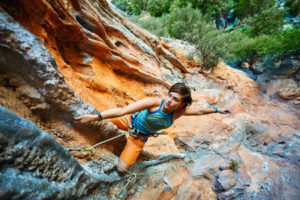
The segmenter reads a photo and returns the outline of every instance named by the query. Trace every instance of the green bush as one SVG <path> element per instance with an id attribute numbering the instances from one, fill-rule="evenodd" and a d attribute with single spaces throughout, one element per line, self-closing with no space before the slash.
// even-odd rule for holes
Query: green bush
<path id="1" fill-rule="evenodd" d="M 271 36 L 263 35 L 256 37 L 250 37 L 245 33 L 240 30 L 235 30 L 231 32 L 223 32 L 219 35 L 219 39 L 218 44 L 215 48 L 215 51 L 219 52 L 220 57 L 226 61 L 231 62 L 239 62 L 247 60 L 251 62 L 251 61 L 255 59 L 259 56 L 269 54 L 271 49 L 265 44 L 268 43 L 272 40 Z"/>
<path id="2" fill-rule="evenodd" d="M 139 15 L 143 12 L 141 11 L 146 11 L 147 9 L 147 2 L 148 4 L 147 0 L 128 0 L 129 3 L 131 8 L 132 8 L 134 14 L 137 15 Z"/>
<path id="3" fill-rule="evenodd" d="M 300 49 L 300 31 L 299 27 L 282 30 L 284 14 L 283 10 L 276 9 L 274 6 L 274 0 L 252 0 L 243 0 L 219 1 L 216 5 L 211 4 L 215 1 L 193 0 L 144 0 L 140 1 L 134 0 L 113 0 L 117 5 L 117 2 L 127 10 L 129 6 L 135 14 L 141 14 L 142 11 L 147 9 L 152 16 L 162 16 L 160 17 L 130 17 L 138 24 L 152 33 L 158 36 L 175 38 L 188 41 L 192 43 L 196 46 L 199 63 L 196 64 L 209 68 L 216 65 L 220 58 L 230 62 L 252 61 L 260 57 L 278 55 L 294 52 Z M 234 1 L 236 8 L 236 13 L 243 12 L 241 16 L 248 16 L 242 26 L 231 31 L 223 31 L 217 30 L 215 24 L 212 19 L 213 14 L 230 7 L 232 1 Z M 298 5 L 296 0 L 288 0 L 291 12 L 293 6 Z M 220 9 L 220 5 L 226 6 Z M 202 15 L 207 12 L 211 14 Z"/>
<path id="4" fill-rule="evenodd" d="M 163 2 L 164 4 L 163 0 L 148 0 L 147 9 L 147 10 L 151 16 L 158 17 L 162 16 L 163 12 Z"/>
<path id="5" fill-rule="evenodd" d="M 263 11 L 272 7 L 274 7 L 275 3 L 275 0 L 234 0 L 234 2 L 235 14 L 241 18 L 255 15 L 260 13 Z"/>
<path id="6" fill-rule="evenodd" d="M 279 55 L 287 53 L 291 53 L 296 51 L 300 49 L 300 28 L 290 28 L 276 35 L 272 36 L 268 36 L 268 38 L 264 40 L 260 41 L 263 43 L 263 47 L 259 50 L 259 54 L 262 55 Z"/>
<path id="7" fill-rule="evenodd" d="M 259 57 L 272 56 L 281 55 L 287 53 L 291 53 L 295 52 L 300 49 L 300 28 L 292 28 L 287 30 L 286 30 L 276 34 L 277 35 L 261 35 L 257 37 L 250 37 L 246 34 L 242 32 L 237 30 L 229 33 L 225 33 L 221 35 L 223 42 L 220 42 L 220 44 L 225 43 L 224 48 L 227 49 L 227 52 L 223 53 L 221 57 L 227 61 L 235 62 L 239 62 L 247 60 L 253 61 Z"/>
<path id="8" fill-rule="evenodd" d="M 170 6 L 171 4 L 171 0 L 148 0 L 147 9 L 147 10 L 151 16 L 159 17 L 163 15 L 163 13 L 169 13 Z"/>
<path id="9" fill-rule="evenodd" d="M 218 38 L 219 34 L 219 31 L 217 31 L 214 25 L 203 20 L 199 20 L 194 26 L 193 28 L 190 32 L 186 32 L 185 37 L 185 39 L 192 43 L 196 45 L 196 52 L 202 63 L 196 63 L 205 67 L 206 68 L 210 68 L 215 66 L 218 62 L 218 60 L 221 55 L 220 53 L 217 48 L 219 42 Z"/>
<path id="10" fill-rule="evenodd" d="M 126 0 L 112 0 L 111 2 L 117 7 L 121 10 L 125 12 L 130 15 L 134 12 L 133 11 L 130 5 L 130 2 Z"/>
<path id="11" fill-rule="evenodd" d="M 278 40 L 280 41 L 281 45 L 280 52 L 285 53 L 294 52 L 300 49 L 300 28 L 298 27 L 293 27 L 295 28 L 288 29 L 284 31 L 280 34 L 279 33 Z"/>
<path id="12" fill-rule="evenodd" d="M 232 0 L 217 0 L 219 1 L 211 0 L 175 0 L 172 5 L 171 7 L 174 8 L 184 8 L 189 7 L 200 10 L 201 13 L 205 15 L 214 16 L 223 11 L 227 10 L 233 6 L 233 4 Z"/>
<path id="13" fill-rule="evenodd" d="M 231 159 L 230 162 L 230 169 L 234 172 L 236 172 L 240 166 L 239 167 L 239 162 L 233 159 Z"/>
<path id="14" fill-rule="evenodd" d="M 252 36 L 257 36 L 263 34 L 275 34 L 281 31 L 284 21 L 284 16 L 285 12 L 284 10 L 280 10 L 274 7 L 262 11 L 260 14 L 256 14 L 252 17 L 250 17 L 245 20 L 245 23 L 248 27 L 249 34 Z"/>
<path id="15" fill-rule="evenodd" d="M 117 7 L 123 11 L 130 15 L 134 14 L 136 15 L 140 15 L 143 10 L 144 12 L 147 8 L 147 0 L 112 0 L 111 2 Z"/>
<path id="16" fill-rule="evenodd" d="M 289 9 L 289 13 L 292 15 L 296 16 L 300 14 L 300 1 L 298 0 L 287 0 L 285 4 L 285 7 L 286 5 Z"/>
<path id="17" fill-rule="evenodd" d="M 212 21 L 209 16 L 204 16 L 197 10 L 190 7 L 188 8 L 176 8 L 168 15 L 164 16 L 164 22 L 170 36 L 179 39 L 183 39 L 188 41 L 192 43 L 196 46 L 197 51 L 196 53 L 201 63 L 196 64 L 209 68 L 215 66 L 218 62 L 220 58 L 231 60 L 238 60 L 246 58 L 248 54 L 255 55 L 257 51 L 254 48 L 254 43 L 245 33 L 241 33 L 241 31 L 223 32 L 217 30 L 215 25 Z M 247 42 L 243 48 L 240 47 L 241 40 Z"/>
<path id="18" fill-rule="evenodd" d="M 246 35 L 243 36 L 245 37 L 241 37 L 240 44 L 241 45 L 236 45 L 235 49 L 233 49 L 233 53 L 235 58 L 234 61 L 238 61 L 251 60 L 255 59 L 258 55 L 258 52 L 259 46 L 256 45 L 261 44 L 256 40 L 259 38 L 251 38 Z"/>
<path id="19" fill-rule="evenodd" d="M 135 23 L 139 24 L 139 25 L 153 34 L 159 36 L 163 37 L 167 37 L 169 36 L 167 32 L 167 30 L 164 24 L 163 19 L 164 18 L 149 17 L 147 18 L 139 19 L 135 20 Z"/>
<path id="20" fill-rule="evenodd" d="M 249 52 L 248 52 L 242 48 L 241 48 L 243 43 L 247 42 L 248 43 L 245 48 L 246 50 L 249 45 L 250 42 L 245 40 L 249 38 L 246 34 L 239 30 L 233 30 L 235 31 L 227 32 L 223 31 L 219 31 L 218 40 L 218 44 L 214 47 L 215 51 L 219 52 L 219 56 L 226 61 L 235 62 L 245 58 Z M 239 52 L 238 49 L 242 49 Z"/>
<path id="21" fill-rule="evenodd" d="M 187 8 L 176 8 L 169 14 L 165 16 L 164 17 L 164 22 L 167 30 L 170 36 L 174 38 L 180 39 L 184 39 L 185 37 L 185 33 L 188 33 L 193 31 L 194 25 L 195 24 L 199 21 L 205 20 L 204 19 L 202 15 L 198 10 L 189 7 Z"/>

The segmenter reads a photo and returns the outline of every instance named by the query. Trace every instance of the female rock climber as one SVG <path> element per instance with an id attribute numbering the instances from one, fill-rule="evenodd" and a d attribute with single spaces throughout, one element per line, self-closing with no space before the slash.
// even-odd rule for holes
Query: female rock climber
<path id="1" fill-rule="evenodd" d="M 147 138 L 162 129 L 166 129 L 172 125 L 174 121 L 183 115 L 200 115 L 218 112 L 224 114 L 230 112 L 225 109 L 218 109 L 217 107 L 211 108 L 201 108 L 193 106 L 194 107 L 189 106 L 192 102 L 190 89 L 183 83 L 175 83 L 170 89 L 165 99 L 162 99 L 158 97 L 153 97 L 145 98 L 122 108 L 113 108 L 102 112 L 97 115 L 84 115 L 74 118 L 74 121 L 80 123 L 87 123 L 99 120 L 108 119 L 120 129 L 123 130 L 132 132 L 128 137 L 126 145 L 120 156 L 117 170 L 122 173 L 135 163 L 145 144 Z"/>

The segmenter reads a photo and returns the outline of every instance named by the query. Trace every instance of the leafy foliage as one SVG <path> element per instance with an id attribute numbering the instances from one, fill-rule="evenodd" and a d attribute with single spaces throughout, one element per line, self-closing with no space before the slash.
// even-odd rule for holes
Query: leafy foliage
<path id="1" fill-rule="evenodd" d="M 262 41 L 264 45 L 262 47 L 259 52 L 260 55 L 264 55 L 273 54 L 273 55 L 278 54 L 291 53 L 296 51 L 300 49 L 300 28 L 294 27 L 296 28 L 291 28 L 284 31 L 274 36 L 269 36 L 269 38 L 265 40 Z"/>
<path id="2" fill-rule="evenodd" d="M 243 33 L 238 32 L 238 33 L 234 34 L 238 36 L 236 39 L 240 40 L 238 41 L 237 41 L 233 44 L 231 49 L 230 50 L 232 54 L 232 61 L 238 62 L 244 60 L 252 60 L 257 57 L 258 53 L 258 48 L 259 48 L 258 44 L 261 44 L 257 42 L 258 38 L 251 38 L 247 35 Z"/>
<path id="3" fill-rule="evenodd" d="M 121 6 L 125 9 L 131 8 L 131 12 L 138 14 L 146 10 L 150 13 L 151 17 L 135 17 L 135 22 L 152 33 L 159 36 L 175 38 L 188 41 L 192 43 L 196 46 L 199 63 L 196 64 L 209 68 L 215 66 L 218 62 L 220 58 L 230 62 L 252 61 L 259 57 L 266 56 L 281 55 L 285 53 L 291 53 L 299 50 L 300 44 L 300 29 L 295 27 L 285 30 L 282 29 L 284 21 L 284 17 L 285 11 L 275 7 L 275 0 L 220 0 L 218 1 L 210 0 L 128 0 L 113 0 L 113 2 L 122 2 Z M 240 18 L 247 17 L 242 24 L 229 30 L 217 30 L 214 21 L 214 16 L 224 15 L 228 17 L 229 11 L 233 17 L 232 10 Z M 292 10 L 299 7 L 299 0 L 287 0 L 286 5 L 288 5 L 290 12 L 298 12 Z"/>
<path id="4" fill-rule="evenodd" d="M 170 36 L 179 39 L 187 40 L 195 45 L 197 50 L 196 53 L 199 58 L 200 63 L 196 64 L 201 65 L 207 69 L 215 66 L 218 62 L 220 57 L 228 52 L 226 48 L 224 48 L 226 42 L 227 42 L 224 38 L 230 34 L 228 33 L 226 34 L 217 30 L 215 25 L 209 16 L 203 15 L 199 12 L 199 10 L 190 7 L 186 8 L 175 8 L 170 14 L 165 16 L 164 22 L 168 32 Z"/>
<path id="5" fill-rule="evenodd" d="M 128 14 L 132 15 L 130 14 L 140 15 L 143 10 L 144 12 L 147 8 L 147 0 L 112 0 L 111 2 L 120 9 Z"/>
<path id="6" fill-rule="evenodd" d="M 253 36 L 257 36 L 263 34 L 272 34 L 277 33 L 282 29 L 285 11 L 284 10 L 280 10 L 274 7 L 267 9 L 258 14 L 256 14 L 252 17 L 247 18 L 245 21 L 249 28 L 248 30 L 250 35 Z"/>
<path id="7" fill-rule="evenodd" d="M 289 13 L 292 15 L 296 16 L 300 14 L 300 1 L 298 0 L 287 0 L 285 4 L 285 7 L 286 5 L 289 9 Z"/>
<path id="8" fill-rule="evenodd" d="M 125 0 L 112 0 L 111 2 L 117 7 L 128 14 L 132 14 L 133 12 L 133 11 L 130 5 L 130 2 Z"/>
<path id="9" fill-rule="evenodd" d="M 194 25 L 195 24 L 199 21 L 200 21 L 204 20 L 201 13 L 197 10 L 190 7 L 186 7 L 188 8 L 176 8 L 169 14 L 165 16 L 165 20 L 164 21 L 166 28 L 168 32 L 171 37 L 179 39 L 183 39 L 185 38 L 185 34 L 193 31 Z"/>
<path id="10" fill-rule="evenodd" d="M 243 17 L 253 16 L 253 15 L 261 13 L 263 11 L 272 7 L 274 7 L 275 3 L 275 0 L 234 0 L 234 6 L 236 15 L 242 18 Z"/>
<path id="11" fill-rule="evenodd" d="M 166 27 L 164 25 L 163 18 L 149 17 L 148 18 L 136 19 L 134 21 L 145 29 L 151 32 L 152 34 L 163 37 L 169 37 Z"/>
<path id="12" fill-rule="evenodd" d="M 228 51 L 222 55 L 223 59 L 232 61 L 236 62 L 240 62 L 246 60 L 253 60 L 258 57 L 267 56 L 272 56 L 281 55 L 287 53 L 291 53 L 295 52 L 300 49 L 300 28 L 291 28 L 276 34 L 270 35 L 265 35 L 265 34 L 255 37 L 250 37 L 246 34 L 238 30 L 232 32 L 228 34 L 226 33 L 221 36 L 225 42 L 222 42 L 226 45 L 224 47 Z"/>
<path id="13" fill-rule="evenodd" d="M 230 169 L 234 172 L 235 170 L 236 172 L 239 167 L 239 162 L 233 159 L 231 159 L 230 162 Z"/>
<path id="14" fill-rule="evenodd" d="M 183 8 L 190 7 L 196 9 L 198 9 L 202 14 L 211 16 L 215 16 L 219 13 L 232 7 L 233 3 L 231 0 L 221 0 L 217 1 L 213 0 L 175 0 L 172 6 L 174 8 Z"/>
<path id="15" fill-rule="evenodd" d="M 215 28 L 214 24 L 208 22 L 204 20 L 200 20 L 196 23 L 195 23 L 191 31 L 190 32 L 186 32 L 185 37 L 185 39 L 192 43 L 196 45 L 197 52 L 198 58 L 199 56 L 201 61 L 202 59 L 202 63 L 196 63 L 205 67 L 206 68 L 210 68 L 216 65 L 224 49 L 222 48 L 217 48 L 219 47 L 220 39 L 220 32 Z"/>
<path id="16" fill-rule="evenodd" d="M 148 0 L 147 9 L 147 10 L 151 16 L 159 17 L 163 15 L 163 13 L 169 13 L 170 6 L 171 4 L 171 0 Z"/>
<path id="17" fill-rule="evenodd" d="M 130 4 L 131 7 L 135 15 L 140 15 L 143 10 L 144 12 L 147 8 L 147 0 L 129 0 Z"/>

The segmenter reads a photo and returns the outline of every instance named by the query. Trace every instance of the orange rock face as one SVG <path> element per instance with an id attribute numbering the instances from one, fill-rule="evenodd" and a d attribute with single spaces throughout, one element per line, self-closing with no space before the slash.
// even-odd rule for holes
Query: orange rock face
<path id="1" fill-rule="evenodd" d="M 98 5 L 93 1 L 80 2 L 80 1 L 57 2 L 51 1 L 32 1 L 30 4 L 25 1 L 17 1 L 1 5 L 24 26 L 33 33 L 40 38 L 53 55 L 61 73 L 64 75 L 66 81 L 76 93 L 80 95 L 84 100 L 102 110 L 116 106 L 123 106 L 132 101 L 150 95 L 155 91 L 160 94 L 168 87 L 170 83 L 164 76 L 164 70 L 168 70 L 166 64 L 166 60 L 178 67 L 178 76 L 182 76 L 180 72 L 186 72 L 185 68 L 175 57 L 171 58 L 166 57 L 171 54 L 161 45 L 158 39 L 140 30 L 134 25 L 129 23 L 122 17 L 110 9 L 106 1 L 100 1 Z M 113 18 L 108 18 L 99 7 L 101 6 L 113 14 Z M 135 32 L 134 37 L 130 31 Z M 157 85 L 163 85 L 162 89 Z"/>
<path id="2" fill-rule="evenodd" d="M 186 153 L 191 162 L 188 166 L 186 161 L 173 161 L 149 170 L 161 172 L 144 179 L 143 189 L 138 189 L 138 182 L 134 185 L 129 199 L 205 199 L 228 198 L 236 188 L 243 190 L 243 195 L 260 192 L 259 184 L 268 184 L 268 176 L 274 181 L 280 180 L 280 169 L 279 162 L 267 156 L 279 156 L 294 159 L 289 147 L 280 147 L 295 138 L 300 127 L 299 110 L 263 95 L 256 83 L 245 74 L 222 63 L 215 67 L 209 75 L 189 73 L 188 69 L 200 70 L 198 66 L 193 66 L 187 61 L 174 55 L 182 55 L 170 46 L 127 20 L 113 10 L 105 0 L 75 0 L 57 1 L 35 0 L 30 1 L 15 0 L 0 2 L 1 6 L 22 25 L 41 40 L 54 57 L 59 71 L 70 88 L 87 103 L 101 111 L 114 107 L 121 107 L 148 96 L 165 96 L 170 85 L 178 81 L 185 81 L 192 90 L 194 104 L 201 107 L 216 106 L 229 109 L 232 113 L 225 115 L 217 113 L 199 116 L 185 116 L 179 119 L 167 131 L 169 135 L 149 139 L 145 147 L 146 151 L 153 152 L 158 156 L 165 153 Z M 10 89 L 1 85 L 1 104 L 36 124 L 42 129 L 48 132 L 62 145 L 73 148 L 92 145 L 106 138 L 117 129 L 107 122 L 103 122 L 100 134 L 92 130 L 94 126 L 77 129 L 71 125 L 57 119 L 43 120 L 30 111 L 42 109 L 48 105 L 37 105 L 24 99 L 21 94 L 27 93 L 32 94 L 29 86 L 20 84 L 13 78 L 9 78 Z M 119 155 L 125 143 L 125 138 L 98 147 L 96 153 L 114 158 Z M 97 158 L 85 152 L 74 152 L 73 154 L 82 164 Z M 231 177 L 225 191 L 216 189 L 215 182 L 220 176 L 226 179 L 227 175 Z M 221 171 L 229 169 L 231 158 L 240 162 L 239 171 Z M 165 184 L 160 180 L 164 174 L 172 186 L 170 191 L 165 191 Z M 112 197 L 122 186 L 113 186 L 108 195 Z M 279 90 L 278 95 L 290 98 L 289 92 Z M 30 104 L 31 108 L 25 107 Z"/>
<path id="3" fill-rule="evenodd" d="M 22 25 L 41 40 L 54 57 L 58 68 L 64 79 L 74 92 L 98 110 L 102 111 L 114 107 L 121 107 L 145 97 L 158 95 L 164 96 L 172 81 L 166 77 L 184 77 L 183 73 L 188 71 L 185 68 L 169 50 L 163 47 L 158 39 L 126 20 L 120 15 L 111 9 L 106 1 L 95 2 L 91 1 L 48 1 L 17 1 L 1 2 L 1 6 Z M 99 136 L 85 132 L 79 133 L 75 130 L 64 127 L 61 122 L 47 121 L 47 125 L 36 121 L 40 121 L 32 116 L 28 119 L 38 124 L 44 130 L 50 133 L 49 127 L 55 127 L 69 139 L 66 143 L 59 137 L 53 136 L 65 146 L 82 146 L 91 145 L 99 141 Z M 25 117 L 25 113 L 31 112 L 25 108 L 17 109 L 18 103 L 8 101 L 6 106 Z M 90 157 L 84 156 L 80 153 L 73 153 L 81 160 L 90 159 Z M 175 147 L 171 145 L 167 149 L 173 152 Z M 110 12 L 112 16 L 107 16 L 105 12 Z"/>

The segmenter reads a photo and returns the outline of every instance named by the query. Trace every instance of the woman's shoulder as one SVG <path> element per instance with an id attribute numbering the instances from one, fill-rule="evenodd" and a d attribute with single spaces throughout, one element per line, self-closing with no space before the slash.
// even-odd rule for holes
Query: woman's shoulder
<path id="1" fill-rule="evenodd" d="M 162 100 L 160 97 L 147 97 L 138 101 L 137 102 L 137 103 L 145 105 L 148 107 L 152 107 L 159 106 Z"/>
<path id="2" fill-rule="evenodd" d="M 151 102 L 153 107 L 155 106 L 159 106 L 161 104 L 162 98 L 160 97 L 148 97 L 150 102 Z"/>

